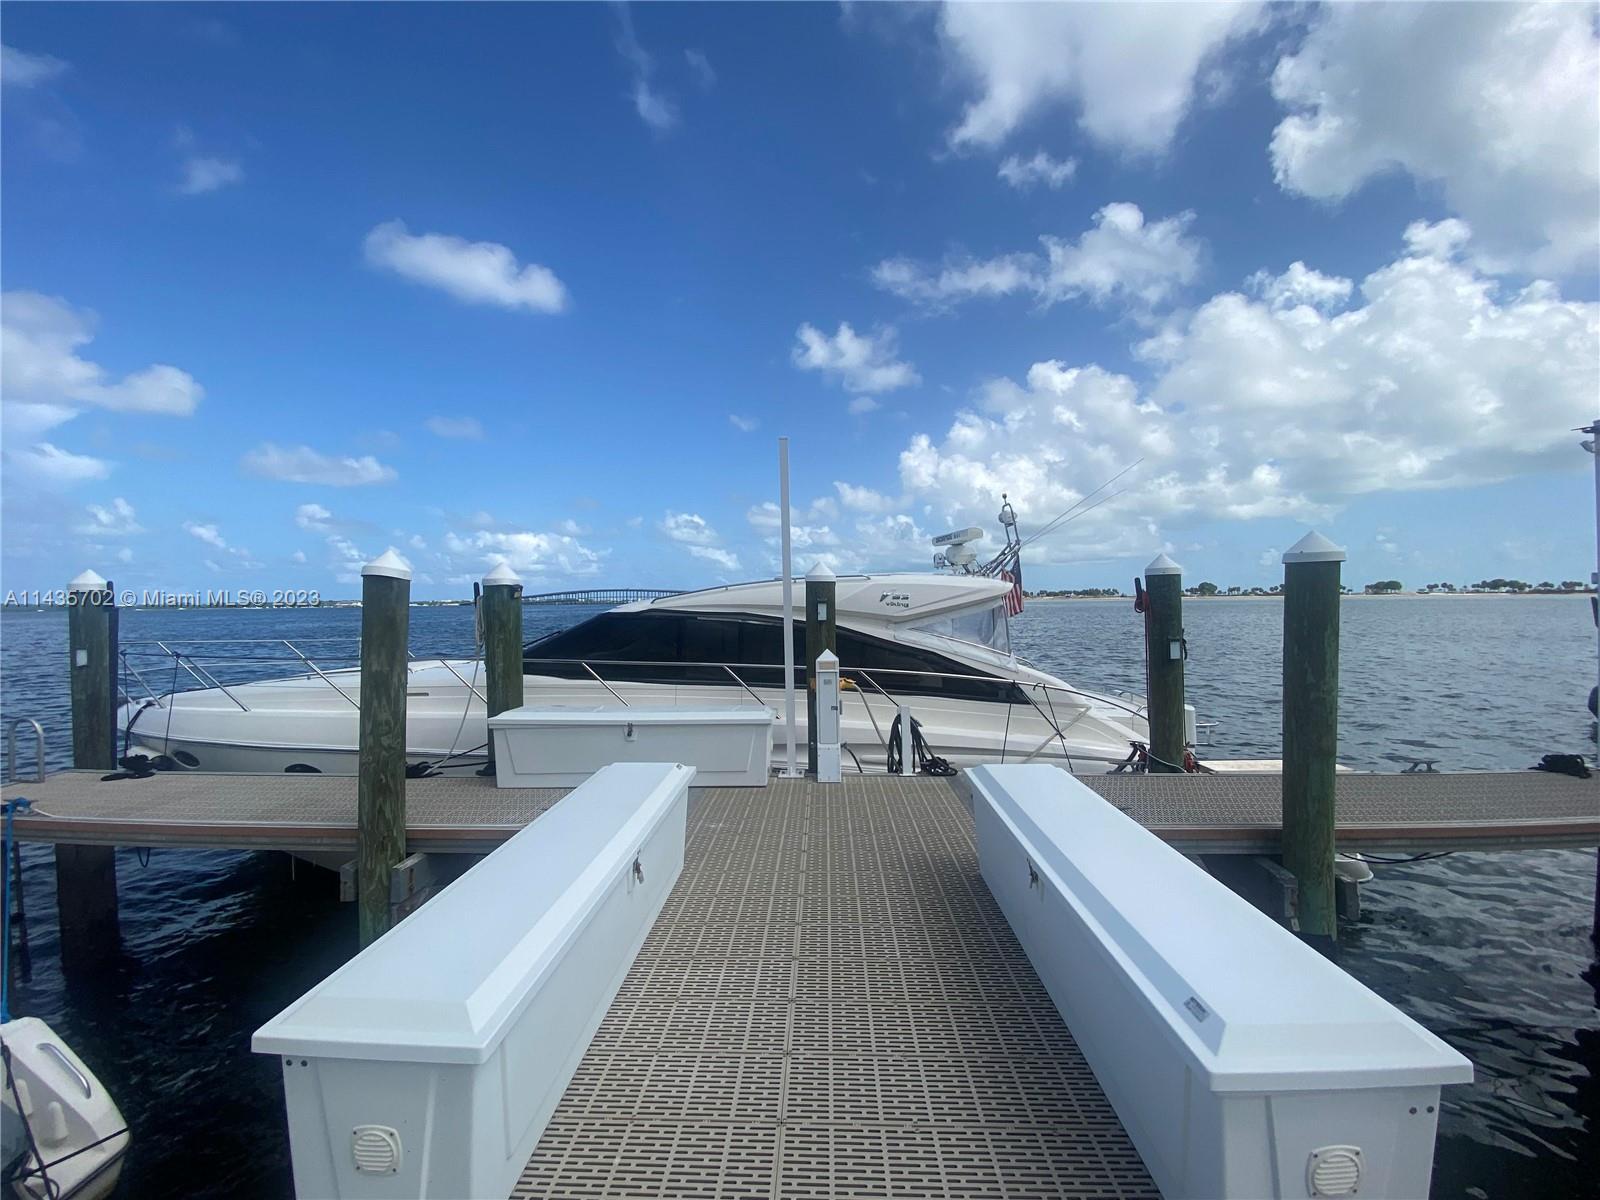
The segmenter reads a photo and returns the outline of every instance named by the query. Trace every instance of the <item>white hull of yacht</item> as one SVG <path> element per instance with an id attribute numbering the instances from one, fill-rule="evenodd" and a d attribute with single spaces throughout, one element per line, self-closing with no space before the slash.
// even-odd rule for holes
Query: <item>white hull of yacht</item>
<path id="1" fill-rule="evenodd" d="M 123 708 L 120 721 L 131 753 L 168 754 L 185 767 L 209 772 L 256 773 L 307 771 L 352 776 L 358 768 L 359 671 L 339 671 L 217 689 L 189 691 Z M 1070 703 L 1042 692 L 1034 702 L 1009 704 L 930 696 L 904 696 L 932 752 L 959 766 L 1002 761 L 1050 761 L 1081 772 L 1098 773 L 1127 758 L 1132 740 L 1146 740 L 1146 723 L 1117 699 L 1077 693 Z M 445 770 L 464 774 L 486 762 L 487 725 L 485 705 L 461 680 L 483 692 L 481 663 L 436 661 L 413 664 L 408 682 L 407 755 L 410 761 L 445 762 Z M 696 708 L 764 705 L 779 716 L 774 729 L 773 763 L 782 764 L 786 754 L 782 689 L 685 684 L 611 683 L 525 675 L 525 702 L 530 705 L 586 707 L 665 706 Z M 888 697 L 851 689 L 845 693 L 841 725 L 846 770 L 884 771 L 886 741 L 897 707 Z M 797 694 L 797 757 L 805 759 L 805 693 Z"/>

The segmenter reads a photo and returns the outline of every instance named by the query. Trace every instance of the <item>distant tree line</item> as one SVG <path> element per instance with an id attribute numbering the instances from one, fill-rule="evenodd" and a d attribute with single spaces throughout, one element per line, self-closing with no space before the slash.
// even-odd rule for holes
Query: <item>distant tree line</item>
<path id="1" fill-rule="evenodd" d="M 1595 590 L 1591 585 L 1575 580 L 1533 583 L 1515 579 L 1495 578 L 1462 585 L 1445 582 L 1428 583 L 1416 589 L 1417 594 L 1470 594 L 1491 593 L 1545 595 L 1585 593 Z M 1281 595 L 1282 585 L 1242 587 L 1234 584 L 1224 588 L 1211 581 L 1203 581 L 1184 589 L 1184 594 L 1191 597 L 1260 597 Z M 1025 595 L 1031 598 L 1123 598 L 1129 594 L 1113 587 L 1090 587 L 1071 589 L 1044 589 L 1027 591 Z M 1362 590 L 1366 595 L 1393 595 L 1407 590 L 1401 580 L 1387 579 L 1367 583 Z M 1351 586 L 1342 586 L 1343 594 L 1355 594 Z"/>

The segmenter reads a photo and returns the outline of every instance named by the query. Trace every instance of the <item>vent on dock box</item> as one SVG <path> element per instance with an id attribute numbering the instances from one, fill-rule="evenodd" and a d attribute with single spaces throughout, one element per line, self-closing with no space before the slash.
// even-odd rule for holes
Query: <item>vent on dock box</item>
<path id="1" fill-rule="evenodd" d="M 401 1158 L 401 1146 L 398 1132 L 393 1128 L 376 1125 L 363 1125 L 355 1128 L 352 1133 L 352 1152 L 358 1172 L 368 1174 L 393 1174 L 398 1172 Z"/>
<path id="2" fill-rule="evenodd" d="M 1312 1152 L 1308 1161 L 1308 1189 L 1313 1197 L 1341 1197 L 1355 1195 L 1361 1182 L 1363 1162 L 1362 1151 L 1355 1146 L 1327 1146 Z"/>

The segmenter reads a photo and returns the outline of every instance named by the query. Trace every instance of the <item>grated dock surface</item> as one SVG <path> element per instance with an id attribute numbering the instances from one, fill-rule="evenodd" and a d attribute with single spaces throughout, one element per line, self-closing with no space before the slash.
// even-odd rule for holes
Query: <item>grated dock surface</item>
<path id="1" fill-rule="evenodd" d="M 16 819 L 17 834 L 25 840 L 94 844 L 353 852 L 356 844 L 356 778 L 318 775 L 228 775 L 184 772 L 103 783 L 100 771 L 63 771 L 39 782 L 7 783 L 3 797 L 27 796 L 35 810 Z M 1593 847 L 1600 842 L 1600 782 L 1528 770 L 1514 772 L 1342 774 L 1335 779 L 1339 847 L 1379 852 L 1555 846 Z M 1186 853 L 1276 853 L 1281 843 L 1282 776 L 1263 773 L 1202 775 L 1085 775 L 1078 780 Z M 561 789 L 502 789 L 471 776 L 413 779 L 407 783 L 408 848 L 415 851 L 487 853 L 561 797 Z M 846 776 L 854 792 L 893 795 L 926 782 L 879 776 Z M 775 800 L 798 784 L 775 779 L 752 796 Z"/>
<path id="2" fill-rule="evenodd" d="M 979 875 L 973 831 L 963 796 L 945 780 L 851 779 L 841 788 L 798 782 L 764 790 L 706 789 L 692 800 L 685 869 L 516 1188 L 514 1197 L 1082 1197 L 1157 1196 L 1143 1164 Z"/>

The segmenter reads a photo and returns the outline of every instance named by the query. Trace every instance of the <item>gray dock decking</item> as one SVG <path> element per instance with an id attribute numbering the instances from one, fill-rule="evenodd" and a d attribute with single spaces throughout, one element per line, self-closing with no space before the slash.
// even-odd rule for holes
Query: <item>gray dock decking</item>
<path id="1" fill-rule="evenodd" d="M 512 1195 L 516 1197 L 1156 1197 L 1146 1170 L 981 878 L 966 801 L 946 780 L 851 779 L 841 789 L 800 781 L 769 789 L 706 789 L 692 800 L 685 870 Z"/>
<path id="2" fill-rule="evenodd" d="M 965 789 L 960 780 L 848 775 L 842 785 L 776 779 L 766 788 L 697 788 L 692 795 L 685 870 L 512 1194 L 517 1197 L 1097 1197 L 1157 1195 L 1144 1166 L 980 877 Z M 111 845 L 343 852 L 355 849 L 356 779 L 321 776 L 222 776 L 185 773 L 103 783 L 98 772 L 64 772 L 41 782 L 7 785 L 5 797 L 27 796 L 37 807 L 15 824 L 24 839 Z M 1397 850 L 1600 844 L 1600 784 L 1535 772 L 1339 776 L 1339 843 L 1349 848 Z M 1081 781 L 1184 851 L 1258 853 L 1276 848 L 1282 800 L 1277 775 L 1093 776 Z M 407 783 L 409 849 L 485 853 L 558 800 L 563 790 L 502 790 L 478 778 L 432 778 Z"/>
<path id="3" fill-rule="evenodd" d="M 321 775 L 222 775 L 180 772 L 103 783 L 99 771 L 64 771 L 37 782 L 7 784 L 3 797 L 27 796 L 36 812 L 17 818 L 16 829 L 22 839 L 87 844 L 354 853 L 356 841 L 356 779 Z M 1535 771 L 1458 773 L 1340 774 L 1337 780 L 1338 843 L 1344 849 L 1382 851 L 1600 846 L 1600 782 Z M 1245 773 L 1206 775 L 1091 775 L 1077 778 L 1179 849 L 1191 853 L 1275 853 L 1281 840 L 1281 776 Z M 491 781 L 470 776 L 412 780 L 407 783 L 408 845 L 413 850 L 486 853 L 565 794 L 563 789 L 497 789 Z M 846 775 L 847 786 L 917 787 L 918 780 Z M 773 800 L 801 782 L 776 780 L 753 794 Z"/>

